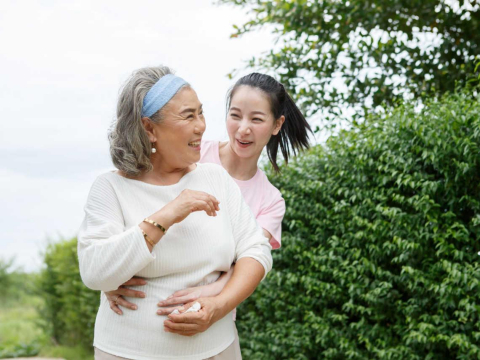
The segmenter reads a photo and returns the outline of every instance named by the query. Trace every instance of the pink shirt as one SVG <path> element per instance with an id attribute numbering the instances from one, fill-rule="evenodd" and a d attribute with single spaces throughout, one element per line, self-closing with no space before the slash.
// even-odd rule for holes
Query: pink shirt
<path id="1" fill-rule="evenodd" d="M 246 202 L 252 211 L 257 221 L 261 227 L 269 232 L 272 236 L 270 243 L 273 249 L 278 249 L 281 245 L 281 225 L 283 217 L 285 213 L 285 203 L 279 190 L 271 184 L 263 171 L 258 169 L 255 175 L 250 179 L 245 181 L 234 179 L 240 188 L 242 194 Z M 220 160 L 219 153 L 219 141 L 202 141 L 201 146 L 201 163 L 214 163 L 223 166 Z"/>

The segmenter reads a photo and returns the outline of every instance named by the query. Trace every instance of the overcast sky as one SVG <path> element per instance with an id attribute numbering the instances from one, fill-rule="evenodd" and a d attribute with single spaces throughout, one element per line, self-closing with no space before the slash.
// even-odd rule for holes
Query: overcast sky
<path id="1" fill-rule="evenodd" d="M 0 203 L 0 259 L 16 258 L 16 263 L 29 272 L 41 266 L 40 253 L 47 242 L 75 236 L 83 217 L 83 208 L 90 186 L 97 175 L 113 169 L 108 152 L 107 130 L 114 116 L 117 94 L 121 84 L 134 69 L 144 66 L 166 64 L 192 84 L 204 106 L 208 128 L 203 138 L 220 140 L 226 137 L 224 126 L 224 103 L 226 90 L 235 82 L 225 77 L 232 69 L 245 67 L 245 61 L 271 48 L 273 36 L 266 32 L 257 32 L 239 39 L 229 39 L 234 24 L 242 24 L 249 16 L 237 8 L 214 5 L 211 0 L 141 1 L 21 1 L 2 0 L 0 8 Z"/>

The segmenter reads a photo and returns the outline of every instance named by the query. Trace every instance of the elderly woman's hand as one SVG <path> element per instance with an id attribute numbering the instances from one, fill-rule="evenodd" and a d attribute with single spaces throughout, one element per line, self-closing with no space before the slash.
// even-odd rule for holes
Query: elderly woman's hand
<path id="1" fill-rule="evenodd" d="M 165 233 L 165 228 L 168 230 L 171 226 L 182 221 L 193 212 L 200 211 L 205 211 L 208 216 L 217 216 L 216 211 L 220 211 L 219 204 L 220 202 L 213 196 L 205 192 L 195 190 L 185 189 L 175 198 L 158 211 L 147 218 L 157 223 L 157 225 L 153 226 L 147 225 L 143 222 L 139 224 L 140 228 L 149 235 L 154 244 L 147 243 L 149 250 L 153 252 L 153 246 L 162 238 Z"/>
<path id="2" fill-rule="evenodd" d="M 190 214 L 197 211 L 205 211 L 210 216 L 216 216 L 216 211 L 220 211 L 219 204 L 220 202 L 213 196 L 205 192 L 196 190 L 184 189 L 177 197 L 162 208 L 160 212 L 169 218 L 172 224 L 178 223 L 182 221 Z"/>
<path id="3" fill-rule="evenodd" d="M 165 300 L 159 302 L 157 306 L 161 308 L 157 310 L 157 315 L 168 315 L 178 308 L 179 311 L 184 308 L 184 304 L 188 303 L 193 302 L 201 297 L 216 296 L 220 291 L 216 292 L 212 290 L 215 289 L 210 284 L 202 286 L 193 287 L 178 291 Z"/>
<path id="4" fill-rule="evenodd" d="M 234 265 L 232 265 L 228 272 L 224 272 L 215 282 L 205 285 L 187 288 L 187 289 L 177 291 L 166 299 L 161 301 L 157 304 L 160 308 L 157 312 L 158 315 L 168 315 L 176 309 L 180 310 L 183 305 L 196 300 L 202 297 L 211 297 L 219 295 L 232 275 L 234 269 Z"/>
<path id="5" fill-rule="evenodd" d="M 127 297 L 145 298 L 145 293 L 143 292 L 126 288 L 126 286 L 139 286 L 148 284 L 144 279 L 138 277 L 134 277 L 123 284 L 116 290 L 108 292 L 104 292 L 109 302 L 111 310 L 118 314 L 118 315 L 122 315 L 123 313 L 119 306 L 120 305 L 126 308 L 133 310 L 137 310 L 137 305 L 134 304 L 124 299 L 124 296 Z"/>
<path id="6" fill-rule="evenodd" d="M 167 320 L 164 321 L 164 331 L 185 336 L 192 336 L 198 333 L 206 331 L 210 326 L 227 314 L 224 309 L 226 307 L 220 301 L 218 297 L 207 297 L 198 299 L 185 305 L 179 309 L 180 314 L 176 315 L 170 314 Z M 193 312 L 185 313 L 195 302 L 200 303 L 201 309 L 197 312 Z"/>

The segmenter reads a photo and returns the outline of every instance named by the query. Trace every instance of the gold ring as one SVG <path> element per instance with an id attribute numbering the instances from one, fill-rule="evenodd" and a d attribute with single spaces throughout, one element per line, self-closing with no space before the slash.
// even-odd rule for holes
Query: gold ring
<path id="1" fill-rule="evenodd" d="M 118 305 L 117 301 L 118 299 L 121 295 L 118 295 L 115 299 L 114 301 L 115 305 Z"/>

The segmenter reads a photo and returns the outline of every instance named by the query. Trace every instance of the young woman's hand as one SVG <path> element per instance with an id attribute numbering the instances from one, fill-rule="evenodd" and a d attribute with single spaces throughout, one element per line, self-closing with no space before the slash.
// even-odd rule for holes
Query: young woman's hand
<path id="1" fill-rule="evenodd" d="M 119 306 L 119 305 L 132 310 L 136 310 L 138 306 L 126 300 L 125 300 L 124 296 L 127 297 L 145 298 L 145 293 L 143 292 L 127 288 L 125 286 L 139 286 L 148 284 L 144 279 L 138 277 L 134 277 L 123 284 L 116 290 L 108 292 L 104 292 L 109 302 L 111 310 L 118 314 L 118 315 L 122 315 L 123 313 Z"/>

